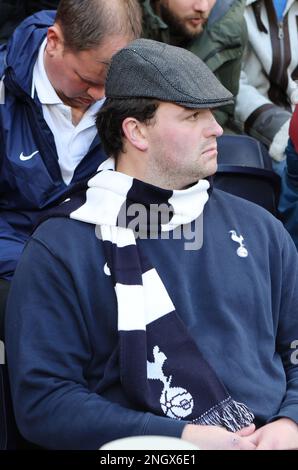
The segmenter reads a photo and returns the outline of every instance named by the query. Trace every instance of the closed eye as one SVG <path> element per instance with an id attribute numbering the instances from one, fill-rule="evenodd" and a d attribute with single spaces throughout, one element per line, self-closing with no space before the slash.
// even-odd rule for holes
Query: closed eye
<path id="1" fill-rule="evenodd" d="M 102 81 L 98 81 L 98 82 L 93 81 L 86 77 L 81 76 L 77 71 L 76 74 L 78 76 L 82 83 L 83 83 L 90 86 L 91 87 L 97 87 L 102 85 Z"/>

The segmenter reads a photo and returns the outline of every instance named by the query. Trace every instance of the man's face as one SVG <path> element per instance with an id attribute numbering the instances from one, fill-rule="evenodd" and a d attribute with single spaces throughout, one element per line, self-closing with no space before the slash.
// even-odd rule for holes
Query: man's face
<path id="1" fill-rule="evenodd" d="M 159 0 L 158 7 L 158 12 L 162 18 L 169 27 L 171 33 L 184 37 L 186 39 L 192 39 L 199 35 L 203 30 L 209 16 L 211 10 L 215 4 L 217 0 Z"/>
<path id="2" fill-rule="evenodd" d="M 217 168 L 217 145 L 216 138 L 220 136 L 223 131 L 213 116 L 212 112 L 208 109 L 189 109 L 170 103 L 162 102 L 159 106 L 152 122 L 147 126 L 148 144 L 148 170 L 147 175 L 151 181 L 156 181 L 160 187 L 167 189 L 181 189 L 199 180 L 215 173 Z"/>
<path id="3" fill-rule="evenodd" d="M 66 104 L 74 108 L 86 109 L 96 101 L 104 97 L 105 88 L 104 88 L 108 65 L 114 53 L 128 44 L 129 39 L 121 36 L 110 37 L 97 48 L 76 52 L 71 51 L 67 49 L 58 47 L 51 59 L 51 66 L 54 71 L 49 78 L 55 90 L 62 101 Z"/>

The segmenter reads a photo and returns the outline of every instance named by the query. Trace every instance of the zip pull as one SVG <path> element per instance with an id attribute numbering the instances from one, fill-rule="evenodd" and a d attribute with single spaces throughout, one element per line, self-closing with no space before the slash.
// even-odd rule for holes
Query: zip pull
<path id="1" fill-rule="evenodd" d="M 283 23 L 281 20 L 278 24 L 278 37 L 280 40 L 284 39 Z"/>

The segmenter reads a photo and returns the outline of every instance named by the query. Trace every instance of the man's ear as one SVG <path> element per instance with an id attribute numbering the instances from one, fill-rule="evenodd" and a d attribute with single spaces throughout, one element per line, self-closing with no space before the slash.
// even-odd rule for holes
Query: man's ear
<path id="1" fill-rule="evenodd" d="M 64 39 L 62 31 L 60 27 L 57 23 L 53 23 L 55 24 L 53 25 L 48 28 L 47 37 L 47 44 L 46 48 L 47 52 L 50 56 L 54 56 L 58 53 L 63 53 L 64 47 Z"/>
<path id="2" fill-rule="evenodd" d="M 122 129 L 125 136 L 132 146 L 136 147 L 139 151 L 146 151 L 148 148 L 148 144 L 146 132 L 146 124 L 139 122 L 136 118 L 128 117 L 124 119 L 122 125 Z"/>

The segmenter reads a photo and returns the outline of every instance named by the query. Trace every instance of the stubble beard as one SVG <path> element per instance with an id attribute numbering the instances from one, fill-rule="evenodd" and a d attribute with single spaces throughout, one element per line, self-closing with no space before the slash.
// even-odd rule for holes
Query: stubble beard
<path id="1" fill-rule="evenodd" d="M 183 20 L 170 10 L 168 6 L 164 4 L 160 4 L 160 15 L 163 20 L 167 25 L 171 34 L 172 35 L 181 37 L 185 41 L 190 41 L 194 39 L 200 35 L 203 31 L 207 21 L 207 17 L 201 16 L 204 22 L 196 27 L 192 29 L 186 25 L 186 19 Z"/>

